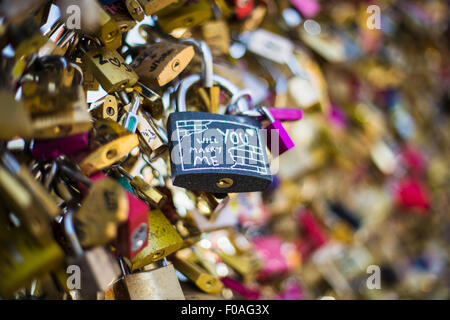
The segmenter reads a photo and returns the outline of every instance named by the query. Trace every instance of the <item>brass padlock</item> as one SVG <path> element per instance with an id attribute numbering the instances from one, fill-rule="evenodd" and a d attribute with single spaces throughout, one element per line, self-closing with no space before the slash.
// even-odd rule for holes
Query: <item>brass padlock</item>
<path id="1" fill-rule="evenodd" d="M 125 88 L 134 86 L 138 80 L 138 76 L 128 64 L 124 60 L 119 53 L 105 47 L 100 47 L 100 48 L 89 50 L 82 56 L 82 61 L 99 82 L 105 91 L 109 93 L 119 91 L 125 89 Z"/>
<path id="2" fill-rule="evenodd" d="M 166 7 L 179 1 L 180 0 L 139 0 L 137 1 L 141 4 L 144 9 L 145 15 L 152 15 L 165 8 Z"/>
<path id="3" fill-rule="evenodd" d="M 15 56 L 18 58 L 31 55 L 36 52 L 46 43 L 46 39 L 40 31 L 39 26 L 35 18 L 36 17 L 31 16 L 19 24 L 13 24 L 8 28 L 7 33 L 15 52 Z"/>
<path id="4" fill-rule="evenodd" d="M 223 284 L 218 277 L 214 276 L 210 274 L 194 262 L 189 259 L 189 255 L 190 249 L 185 249 L 177 252 L 172 258 L 172 262 L 175 268 L 183 274 L 190 280 L 200 289 L 205 292 L 212 294 L 217 294 L 221 292 L 223 288 Z"/>
<path id="5" fill-rule="evenodd" d="M 125 5 L 122 1 L 118 1 L 108 4 L 104 4 L 103 7 L 108 13 L 111 17 L 119 26 L 121 33 L 127 32 L 133 28 L 136 24 L 136 22 L 133 18 Z"/>
<path id="6" fill-rule="evenodd" d="M 96 118 L 99 119 L 109 119 L 115 121 L 117 120 L 118 114 L 118 105 L 116 97 L 112 95 L 107 95 L 99 101 L 96 102 L 92 104 L 91 105 L 90 113 Z"/>
<path id="7" fill-rule="evenodd" d="M 126 274 L 118 281 L 113 284 L 111 289 L 112 293 L 110 299 L 121 300 L 183 300 L 185 299 L 173 265 L 169 263 L 165 266 L 158 267 L 152 270 L 139 272 L 130 274 Z"/>
<path id="8" fill-rule="evenodd" d="M 98 245 L 104 245 L 116 238 L 118 225 L 126 221 L 128 214 L 128 201 L 126 193 L 122 186 L 111 178 L 105 177 L 92 185 L 87 196 L 82 202 L 81 206 L 74 218 L 74 224 L 78 234 L 81 245 L 87 247 Z"/>
<path id="9" fill-rule="evenodd" d="M 184 242 L 174 227 L 159 209 L 151 210 L 149 214 L 149 229 L 148 244 L 131 262 L 131 271 L 137 270 L 151 263 L 159 260 L 167 256 L 181 248 Z"/>
<path id="10" fill-rule="evenodd" d="M 44 245 L 39 245 L 34 238 L 27 234 L 24 229 L 13 228 L 7 232 L 3 230 L 0 239 L 0 276 L 2 280 L 0 283 L 0 296 L 3 298 L 11 298 L 15 291 L 30 284 L 34 279 L 44 275 L 50 271 L 61 268 L 64 262 L 64 253 L 60 246 L 53 240 Z"/>
<path id="11" fill-rule="evenodd" d="M 122 127 L 125 132 L 119 135 L 113 135 L 113 141 L 103 141 L 104 143 L 81 161 L 80 165 L 82 172 L 88 176 L 109 166 L 121 159 L 139 145 L 139 141 L 136 134 L 132 134 Z M 111 120 L 99 120 L 95 123 L 99 131 L 103 127 L 109 128 L 107 127 L 114 124 L 121 127 L 120 125 Z"/>
<path id="12" fill-rule="evenodd" d="M 0 131 L 0 139 L 9 140 L 19 136 L 25 139 L 32 138 L 32 125 L 31 120 L 27 112 L 24 104 L 20 101 L 16 101 L 10 93 L 0 89 L 0 101 L 2 101 L 2 106 L 0 109 L 0 127 L 2 128 Z"/>
<path id="13" fill-rule="evenodd" d="M 150 45 L 136 57 L 133 64 L 136 72 L 144 84 L 163 86 L 165 85 L 177 77 L 188 65 L 194 56 L 194 47 L 170 42 L 161 39 L 161 41 Z"/>
<path id="14" fill-rule="evenodd" d="M 9 153 L 4 153 L 1 158 L 3 165 L 0 165 L 0 195 L 21 219 L 21 222 L 38 243 L 44 244 L 52 241 L 51 230 L 50 223 L 60 212 L 50 195 L 32 176 L 30 172 L 23 166 L 18 163 Z"/>

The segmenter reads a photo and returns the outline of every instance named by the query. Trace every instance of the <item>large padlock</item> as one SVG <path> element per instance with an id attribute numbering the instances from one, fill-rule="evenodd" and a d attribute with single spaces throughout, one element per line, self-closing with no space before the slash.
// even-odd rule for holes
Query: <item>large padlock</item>
<path id="1" fill-rule="evenodd" d="M 174 185 L 188 189 L 216 193 L 248 192 L 265 190 L 270 184 L 272 180 L 269 164 L 261 134 L 261 126 L 259 122 L 245 116 L 235 116 L 186 111 L 186 94 L 190 87 L 201 80 L 200 75 L 191 75 L 180 83 L 178 95 L 178 112 L 171 113 L 168 119 L 167 126 L 170 142 L 172 180 Z M 233 94 L 239 90 L 232 83 L 220 76 L 214 75 L 214 81 L 227 89 Z"/>

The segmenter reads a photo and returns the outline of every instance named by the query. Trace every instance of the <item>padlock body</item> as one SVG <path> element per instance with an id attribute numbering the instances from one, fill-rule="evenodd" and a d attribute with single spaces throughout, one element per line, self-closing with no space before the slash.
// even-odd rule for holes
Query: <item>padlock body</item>
<path id="1" fill-rule="evenodd" d="M 261 127 L 259 122 L 249 117 L 224 115 L 199 112 L 178 112 L 170 114 L 167 124 L 171 161 L 172 180 L 174 185 L 188 189 L 216 193 L 250 192 L 265 190 L 270 184 L 272 180 L 267 156 L 261 136 Z"/>
<path id="2" fill-rule="evenodd" d="M 39 160 L 52 160 L 62 155 L 70 155 L 78 152 L 84 149 L 88 146 L 89 137 L 88 132 L 83 132 L 83 133 L 61 138 L 55 139 L 49 139 L 35 140 L 32 149 L 32 153 L 35 158 Z"/>
<path id="3" fill-rule="evenodd" d="M 283 126 L 280 120 L 276 120 L 276 121 L 270 124 L 265 128 L 267 131 L 267 145 L 269 149 L 273 155 L 280 155 L 287 151 L 287 150 L 292 149 L 295 145 L 286 130 Z M 272 140 L 278 140 L 278 146 L 279 150 L 276 153 L 276 146 L 274 145 Z M 273 139 L 274 131 L 278 131 L 278 137 Z"/>

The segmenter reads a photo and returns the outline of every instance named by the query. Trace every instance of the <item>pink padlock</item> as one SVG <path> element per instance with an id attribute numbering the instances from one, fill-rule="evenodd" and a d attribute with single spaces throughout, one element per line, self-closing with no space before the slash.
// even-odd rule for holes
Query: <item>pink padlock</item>
<path id="1" fill-rule="evenodd" d="M 257 300 L 260 298 L 261 294 L 259 290 L 255 289 L 248 288 L 241 283 L 229 277 L 223 277 L 219 280 L 221 280 L 224 285 L 224 286 L 228 288 L 249 300 Z"/>
<path id="2" fill-rule="evenodd" d="M 285 256 L 283 254 L 282 249 L 283 243 L 282 239 L 277 236 L 273 235 L 271 236 L 266 236 L 258 237 L 253 239 L 253 244 L 257 251 L 258 255 L 262 258 L 263 266 L 259 274 L 259 278 L 263 279 L 267 278 L 273 275 L 277 275 L 285 273 L 290 269 Z"/>
<path id="3" fill-rule="evenodd" d="M 262 114 L 264 114 L 266 118 L 271 123 L 265 128 L 267 135 L 267 145 L 272 154 L 273 157 L 276 157 L 293 148 L 295 145 L 287 132 L 283 126 L 280 120 L 276 119 L 269 110 L 267 107 L 260 108 Z"/>
<path id="4" fill-rule="evenodd" d="M 34 158 L 41 161 L 47 161 L 55 159 L 62 155 L 71 155 L 77 153 L 86 148 L 87 148 L 89 140 L 89 136 L 88 132 L 83 132 L 83 133 L 56 139 L 50 139 L 34 140 L 33 146 L 31 151 Z"/>
<path id="5" fill-rule="evenodd" d="M 117 244 L 117 251 L 123 256 L 132 259 L 143 249 L 148 245 L 148 233 L 149 229 L 148 226 L 149 208 L 147 204 L 127 191 L 127 193 L 129 204 L 129 213 L 127 221 L 118 227 Z"/>
<path id="6" fill-rule="evenodd" d="M 320 10 L 320 5 L 318 1 L 316 0 L 291 0 L 292 5 L 306 18 L 311 18 L 315 16 Z"/>

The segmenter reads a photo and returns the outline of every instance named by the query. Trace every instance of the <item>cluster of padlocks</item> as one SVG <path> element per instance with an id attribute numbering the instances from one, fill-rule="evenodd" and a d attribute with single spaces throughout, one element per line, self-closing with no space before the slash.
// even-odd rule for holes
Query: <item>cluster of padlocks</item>
<path id="1" fill-rule="evenodd" d="M 414 141 L 412 117 L 401 104 L 400 84 L 406 76 L 395 68 L 384 67 L 381 59 L 349 64 L 367 53 L 377 53 L 376 43 L 382 36 L 380 30 L 370 30 L 364 19 L 368 19 L 367 4 L 335 4 L 326 7 L 325 1 L 157 0 L 13 0 L 0 2 L 1 75 L 0 108 L 0 298 L 37 299 L 299 299 L 307 297 L 328 296 L 345 298 L 370 297 L 352 288 L 354 283 L 376 255 L 364 243 L 376 240 L 376 233 L 366 231 L 383 221 L 392 207 L 426 213 L 431 208 L 424 184 L 422 156 L 406 142 Z M 441 155 L 436 154 L 431 181 L 437 190 L 441 190 L 445 175 Z M 369 100 L 387 104 L 394 128 L 387 128 L 385 117 Z M 358 43 L 344 32 L 360 19 Z M 395 47 L 383 58 L 401 64 L 410 60 L 396 56 Z M 436 57 L 440 50 L 428 43 L 427 55 Z M 318 22 L 315 16 L 337 25 L 336 30 Z M 324 64 L 341 66 L 328 67 L 326 77 L 320 67 Z M 343 195 L 353 185 L 358 185 L 351 196 Z M 353 73 L 364 75 L 364 82 L 354 78 Z M 380 1 L 383 9 L 390 8 L 389 1 Z M 443 22 L 436 16 L 432 16 L 436 25 Z M 327 281 L 326 289 L 320 289 L 323 279 Z M 395 23 L 388 19 L 388 30 Z M 353 211 L 364 211 L 361 217 Z"/>

